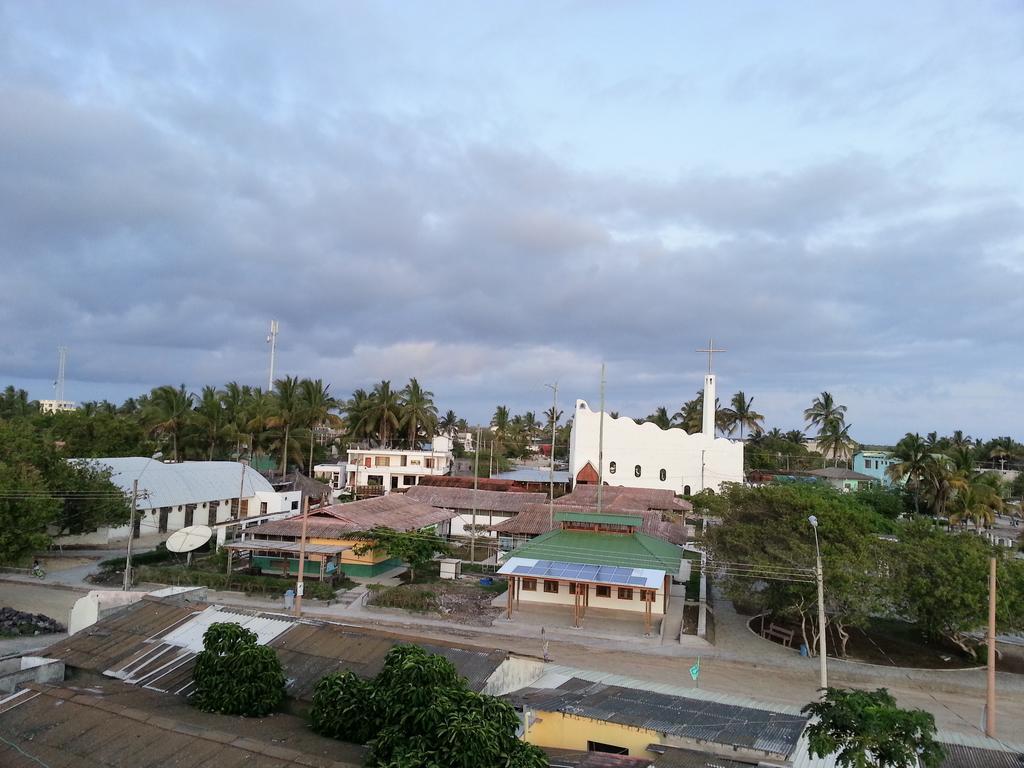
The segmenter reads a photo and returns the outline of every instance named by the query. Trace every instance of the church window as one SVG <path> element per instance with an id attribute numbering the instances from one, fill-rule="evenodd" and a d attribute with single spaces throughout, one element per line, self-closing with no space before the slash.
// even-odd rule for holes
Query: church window
<path id="1" fill-rule="evenodd" d="M 637 464 L 634 468 L 634 473 L 637 478 L 641 477 L 642 472 L 641 467 L 641 465 Z"/>
<path id="2" fill-rule="evenodd" d="M 667 477 L 667 473 L 665 469 L 661 469 L 659 473 L 659 477 L 661 481 L 665 481 Z"/>
<path id="3" fill-rule="evenodd" d="M 610 474 L 615 474 L 617 467 L 617 465 L 615 461 L 611 461 L 609 464 L 609 470 Z"/>
<path id="4" fill-rule="evenodd" d="M 691 487 L 688 485 L 684 485 L 683 492 L 683 494 L 687 496 L 691 495 Z"/>

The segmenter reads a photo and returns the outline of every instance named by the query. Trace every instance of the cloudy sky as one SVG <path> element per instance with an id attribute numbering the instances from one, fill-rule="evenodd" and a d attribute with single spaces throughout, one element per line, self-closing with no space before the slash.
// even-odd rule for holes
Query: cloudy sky
<path id="1" fill-rule="evenodd" d="M 801 410 L 823 389 L 848 405 L 853 435 L 866 442 L 892 441 L 908 430 L 1024 435 L 1024 344 L 1024 8 L 1017 0 L 879 3 L 413 3 L 42 3 L 0 2 L 0 385 L 14 382 L 38 398 L 51 396 L 59 343 L 70 347 L 67 397 L 119 401 L 163 383 L 265 383 L 270 319 L 281 321 L 278 372 L 325 378 L 340 396 L 381 379 L 420 378 L 444 409 L 485 421 L 498 403 L 541 411 L 551 399 L 543 384 L 558 379 L 563 408 L 579 397 L 596 401 L 601 360 L 607 361 L 607 407 L 641 417 L 662 403 L 674 410 L 700 387 L 707 337 L 729 350 L 715 361 L 722 393 L 746 390 L 771 426 L 799 427 Z"/>

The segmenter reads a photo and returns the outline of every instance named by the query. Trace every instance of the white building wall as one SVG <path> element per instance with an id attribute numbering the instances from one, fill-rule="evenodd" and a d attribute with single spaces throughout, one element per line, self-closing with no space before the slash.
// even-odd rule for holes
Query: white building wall
<path id="1" fill-rule="evenodd" d="M 423 476 L 439 476 L 449 474 L 453 459 L 450 439 L 444 436 L 434 438 L 432 450 L 354 449 L 348 450 L 348 465 L 338 465 L 346 470 L 344 485 L 348 488 L 370 485 L 370 477 L 379 478 L 386 492 L 410 487 L 419 483 Z M 324 464 L 314 471 L 333 474 Z M 331 486 L 342 482 L 340 477 Z"/>
<path id="2" fill-rule="evenodd" d="M 743 482 L 743 443 L 703 433 L 689 434 L 679 428 L 664 430 L 652 423 L 637 424 L 629 417 L 614 418 L 604 413 L 603 476 L 605 484 L 639 488 L 668 489 L 681 495 L 688 485 L 691 494 L 708 488 L 718 491 L 723 482 Z M 589 461 L 598 471 L 600 413 L 592 410 L 584 400 L 576 400 L 570 444 L 570 469 L 572 482 Z M 636 473 L 637 465 L 641 468 L 639 478 Z"/>
<path id="3" fill-rule="evenodd" d="M 554 605 L 563 605 L 570 609 L 575 603 L 575 595 L 569 593 L 568 583 L 561 583 L 557 594 L 543 592 L 543 578 L 537 577 L 537 587 L 536 592 L 521 590 L 517 593 L 520 603 L 528 603 Z M 633 600 L 620 599 L 616 596 L 618 587 L 610 586 L 611 596 L 607 598 L 596 596 L 595 585 L 591 585 L 588 607 L 606 609 L 639 612 L 645 612 L 645 603 L 640 600 L 640 588 L 633 587 Z M 659 587 L 651 606 L 653 615 L 663 615 L 664 590 Z"/>
<path id="4" fill-rule="evenodd" d="M 471 512 L 459 511 L 451 521 L 450 531 L 452 536 L 470 536 L 470 528 L 473 524 L 473 516 Z M 496 525 L 511 518 L 512 514 L 478 511 L 475 518 L 475 525 L 480 526 L 487 526 Z M 496 538 L 498 534 L 494 531 L 476 530 L 476 538 Z"/>

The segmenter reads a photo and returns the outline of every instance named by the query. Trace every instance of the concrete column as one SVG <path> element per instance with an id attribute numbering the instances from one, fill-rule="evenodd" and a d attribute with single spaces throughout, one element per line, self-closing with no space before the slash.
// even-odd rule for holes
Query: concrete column
<path id="1" fill-rule="evenodd" d="M 715 412 L 716 390 L 715 375 L 710 373 L 705 375 L 703 402 L 703 410 L 702 433 L 713 438 L 715 435 Z"/>

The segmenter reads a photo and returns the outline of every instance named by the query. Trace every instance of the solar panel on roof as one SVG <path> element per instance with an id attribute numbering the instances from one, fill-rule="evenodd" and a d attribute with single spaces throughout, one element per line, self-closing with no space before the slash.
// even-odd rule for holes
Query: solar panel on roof
<path id="1" fill-rule="evenodd" d="M 595 579 L 599 571 L 599 566 L 587 565 L 581 568 L 580 573 L 581 578 L 589 580 Z"/>
<path id="2" fill-rule="evenodd" d="M 646 579 L 639 577 L 628 577 L 627 582 L 631 585 L 646 585 Z"/>
<path id="3" fill-rule="evenodd" d="M 517 566 L 513 571 L 513 573 L 518 574 L 529 574 L 533 572 L 533 566 Z"/>

